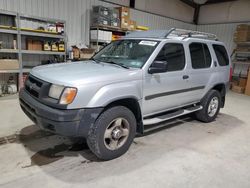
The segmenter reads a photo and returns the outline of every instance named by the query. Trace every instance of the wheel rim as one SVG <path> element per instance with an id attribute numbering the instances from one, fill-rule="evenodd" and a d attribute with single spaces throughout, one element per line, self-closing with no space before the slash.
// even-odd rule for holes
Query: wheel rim
<path id="1" fill-rule="evenodd" d="M 210 102 L 208 108 L 208 115 L 211 117 L 213 117 L 216 113 L 218 109 L 219 100 L 218 97 L 213 97 Z"/>
<path id="2" fill-rule="evenodd" d="M 123 118 L 117 118 L 112 121 L 111 122 L 106 129 L 104 135 L 104 143 L 106 147 L 110 150 L 116 150 L 122 147 L 126 142 L 128 138 L 129 134 L 129 124 L 127 120 Z"/>

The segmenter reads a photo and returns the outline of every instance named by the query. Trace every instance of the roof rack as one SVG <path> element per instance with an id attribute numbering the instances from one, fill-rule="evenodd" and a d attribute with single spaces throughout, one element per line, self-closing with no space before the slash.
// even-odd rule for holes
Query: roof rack
<path id="1" fill-rule="evenodd" d="M 216 35 L 214 34 L 197 31 L 193 31 L 191 30 L 179 29 L 173 28 L 169 30 L 165 36 L 165 38 L 166 38 L 171 35 L 174 35 L 180 37 L 185 37 L 181 40 L 184 40 L 186 38 L 198 38 L 212 40 L 218 41 L 218 39 Z"/>

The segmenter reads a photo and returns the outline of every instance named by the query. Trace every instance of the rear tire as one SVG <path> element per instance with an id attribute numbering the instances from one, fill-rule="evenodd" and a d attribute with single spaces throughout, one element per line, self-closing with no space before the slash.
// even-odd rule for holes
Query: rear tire
<path id="1" fill-rule="evenodd" d="M 218 114 L 221 106 L 221 97 L 220 93 L 216 90 L 210 90 L 202 100 L 201 102 L 201 106 L 204 108 L 202 110 L 195 112 L 195 118 L 203 122 L 207 122 L 206 123 L 214 121 Z"/>
<path id="2" fill-rule="evenodd" d="M 87 139 L 87 143 L 91 151 L 99 158 L 103 160 L 110 160 L 118 157 L 124 154 L 129 148 L 135 136 L 136 132 L 136 120 L 134 114 L 127 108 L 123 106 L 116 106 L 108 109 L 101 114 L 96 121 L 90 128 Z"/>

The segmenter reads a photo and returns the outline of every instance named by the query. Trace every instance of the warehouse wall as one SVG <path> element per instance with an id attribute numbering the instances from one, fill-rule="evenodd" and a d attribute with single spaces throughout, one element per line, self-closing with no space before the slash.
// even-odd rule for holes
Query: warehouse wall
<path id="1" fill-rule="evenodd" d="M 208 5 L 202 6 L 201 5 L 199 20 L 199 24 L 222 23 L 235 22 L 239 22 L 250 21 L 250 1 L 248 0 L 239 0 L 235 1 Z"/>
<path id="2" fill-rule="evenodd" d="M 120 5 L 125 6 L 129 6 L 130 2 L 130 0 L 106 0 L 106 1 Z"/>
<path id="3" fill-rule="evenodd" d="M 50 18 L 61 19 L 66 21 L 67 25 L 66 29 L 68 36 L 69 40 L 69 44 L 73 44 L 81 42 L 89 43 L 90 12 L 93 5 L 116 6 L 116 5 L 96 0 L 0 0 L 0 9 L 19 12 L 31 15 Z M 140 11 L 136 10 L 131 10 L 131 18 L 135 20 L 140 24 L 148 26 L 152 29 L 162 29 L 174 27 L 193 29 L 194 27 L 193 25 L 160 16 L 154 15 Z M 113 0 L 117 2 L 119 0 Z M 123 3 L 123 0 L 119 1 Z"/>
<path id="4" fill-rule="evenodd" d="M 135 2 L 135 8 L 140 10 L 144 10 L 145 11 L 150 12 L 168 17 L 169 17 L 187 22 L 192 23 L 193 19 L 194 12 L 194 8 L 193 8 L 182 2 L 178 0 L 138 0 L 136 1 Z"/>

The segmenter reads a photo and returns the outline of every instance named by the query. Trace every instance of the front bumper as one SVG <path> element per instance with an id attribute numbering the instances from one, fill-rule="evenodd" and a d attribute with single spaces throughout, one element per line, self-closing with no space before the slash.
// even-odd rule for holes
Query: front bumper
<path id="1" fill-rule="evenodd" d="M 34 123 L 38 125 L 41 129 L 49 131 L 60 135 L 74 137 L 86 137 L 88 133 L 89 128 L 95 121 L 103 109 L 104 108 L 74 109 L 59 109 L 53 108 L 42 103 L 37 100 L 30 95 L 23 88 L 19 93 L 19 99 L 21 107 L 24 112 Z"/>

